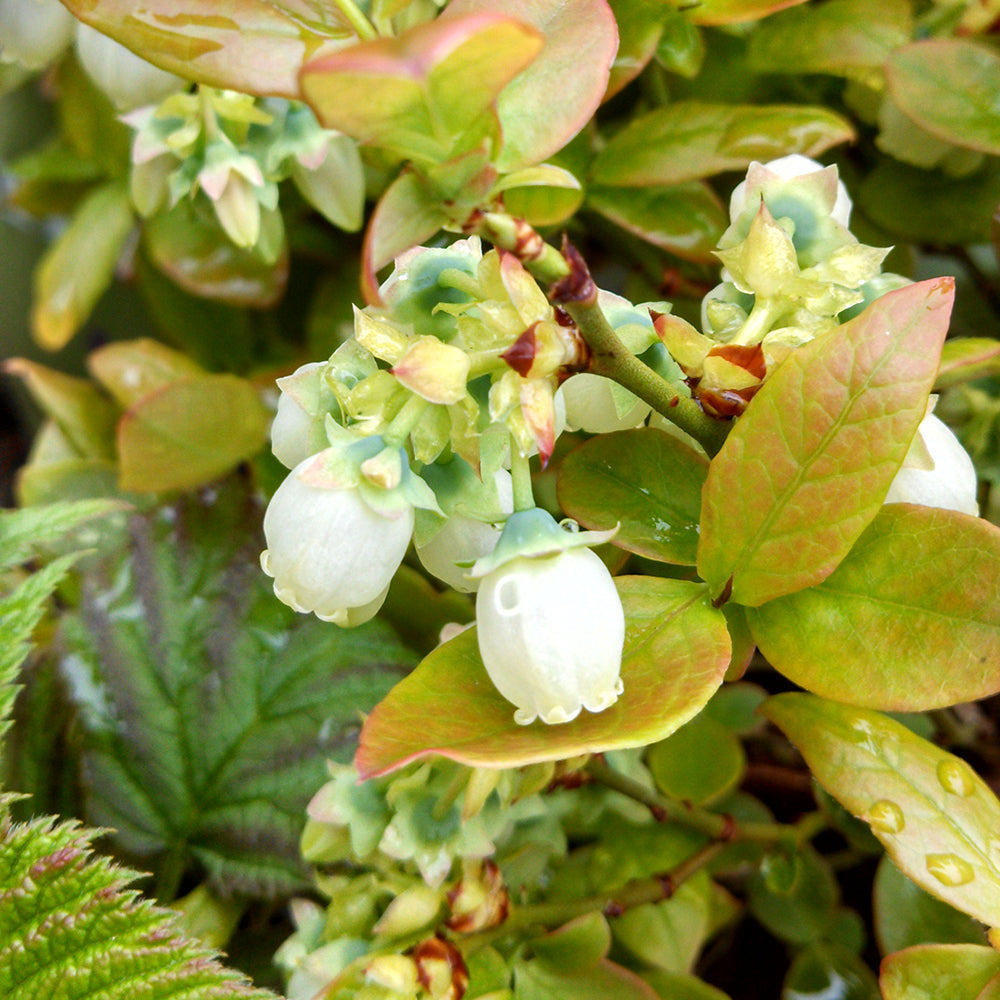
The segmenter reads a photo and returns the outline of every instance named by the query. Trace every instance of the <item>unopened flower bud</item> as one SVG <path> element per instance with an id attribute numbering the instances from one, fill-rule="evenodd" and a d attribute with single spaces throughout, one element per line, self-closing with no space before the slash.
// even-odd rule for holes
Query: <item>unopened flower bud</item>
<path id="1" fill-rule="evenodd" d="M 365 968 L 365 975 L 367 980 L 382 986 L 402 996 L 412 996 L 416 994 L 419 985 L 418 978 L 417 965 L 413 958 L 403 955 L 382 955 L 373 959 Z"/>
<path id="2" fill-rule="evenodd" d="M 451 943 L 435 936 L 426 940 L 417 945 L 413 952 L 413 957 L 416 963 L 418 979 L 422 987 L 435 1000 L 461 1000 L 467 990 L 469 979 L 469 973 L 461 954 Z"/>
<path id="3" fill-rule="evenodd" d="M 443 342 L 432 336 L 422 336 L 409 345 L 406 351 L 395 363 L 391 371 L 401 384 L 431 403 L 452 404 L 459 402 L 466 394 L 466 385 L 470 369 L 470 357 L 460 348 Z"/>
<path id="4" fill-rule="evenodd" d="M 443 900 L 440 892 L 426 885 L 417 885 L 403 891 L 392 900 L 373 929 L 374 934 L 382 937 L 393 938 L 403 937 L 429 927 L 435 922 L 441 909 Z"/>
<path id="5" fill-rule="evenodd" d="M 734 189 L 730 202 L 730 217 L 733 222 L 744 212 L 749 202 L 748 189 L 758 192 L 769 176 L 785 180 L 825 171 L 828 179 L 826 183 L 835 184 L 835 193 L 830 215 L 845 228 L 849 224 L 852 202 L 843 183 L 837 179 L 837 167 L 826 167 L 814 160 L 800 154 L 791 154 L 762 164 L 755 161 L 749 168 L 747 178 Z"/>
<path id="6" fill-rule="evenodd" d="M 463 874 L 461 880 L 447 895 L 452 914 L 447 923 L 450 928 L 460 933 L 472 933 L 497 926 L 507 918 L 509 907 L 509 897 L 499 869 L 493 861 L 487 859 L 483 861 L 463 861 Z"/>

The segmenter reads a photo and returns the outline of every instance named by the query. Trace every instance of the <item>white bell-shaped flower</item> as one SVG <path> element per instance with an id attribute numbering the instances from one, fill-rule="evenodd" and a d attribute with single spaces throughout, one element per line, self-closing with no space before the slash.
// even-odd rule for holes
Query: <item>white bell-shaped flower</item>
<path id="1" fill-rule="evenodd" d="M 282 389 L 277 406 L 276 414 L 271 427 L 272 452 L 278 460 L 291 470 L 319 449 L 314 447 L 313 432 L 318 419 L 307 411 L 292 391 L 285 391 L 285 386 L 290 386 L 303 377 L 318 372 L 326 366 L 324 362 L 313 362 L 302 366 L 286 379 L 279 379 L 278 384 Z"/>
<path id="2" fill-rule="evenodd" d="M 170 72 L 160 69 L 108 36 L 81 22 L 77 29 L 76 48 L 81 64 L 92 81 L 103 91 L 119 110 L 129 110 L 157 102 L 174 92 L 188 86 L 188 82 Z"/>
<path id="3" fill-rule="evenodd" d="M 343 626 L 355 626 L 374 616 L 383 602 L 391 580 L 406 551 L 414 527 L 414 508 L 407 505 L 387 517 L 365 504 L 357 488 L 324 488 L 305 482 L 299 475 L 312 460 L 308 459 L 297 466 L 276 491 L 263 518 L 267 548 L 260 557 L 263 570 L 274 579 L 275 596 L 297 611 L 315 613 L 319 618 Z"/>
<path id="4" fill-rule="evenodd" d="M 950 428 L 932 413 L 927 413 L 918 428 L 919 442 L 915 441 L 905 461 L 891 484 L 885 503 L 903 502 L 958 511 L 979 517 L 977 498 L 977 474 L 971 458 Z M 934 468 L 927 468 L 926 456 L 930 457 Z M 918 456 L 926 458 L 922 462 Z"/>
<path id="5" fill-rule="evenodd" d="M 795 153 L 768 162 L 762 165 L 768 171 L 785 180 L 829 169 L 822 164 L 804 155 Z M 849 225 L 852 202 L 842 181 L 838 180 L 835 204 L 831 212 L 832 218 L 845 227 Z M 730 218 L 734 221 L 741 216 L 746 207 L 747 200 L 746 196 L 747 180 L 738 183 L 731 196 L 730 205 Z M 750 166 L 760 167 L 759 162 Z"/>
<path id="6" fill-rule="evenodd" d="M 58 0 L 0 0 L 0 62 L 15 62 L 27 69 L 38 70 L 52 63 L 72 41 L 76 20 Z"/>
<path id="7" fill-rule="evenodd" d="M 614 703 L 623 689 L 620 673 L 625 627 L 622 605 L 610 573 L 598 556 L 587 547 L 573 547 L 549 555 L 516 557 L 484 575 L 477 597 L 478 646 L 487 672 L 500 693 L 516 706 L 515 722 L 526 725 L 538 718 L 550 725 L 574 720 L 583 708 L 598 713 Z"/>

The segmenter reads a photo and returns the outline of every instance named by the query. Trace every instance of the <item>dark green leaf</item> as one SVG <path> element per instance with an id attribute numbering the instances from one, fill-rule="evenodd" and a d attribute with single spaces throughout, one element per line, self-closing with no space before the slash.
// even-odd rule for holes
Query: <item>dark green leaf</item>
<path id="1" fill-rule="evenodd" d="M 741 743 L 733 732 L 722 723 L 703 712 L 687 723 L 665 740 L 651 746 L 647 754 L 647 763 L 659 789 L 672 798 L 700 803 L 714 802 L 735 789 L 741 781 L 746 764 L 746 758 Z"/>
<path id="2" fill-rule="evenodd" d="M 798 945 L 807 944 L 821 939 L 832 923 L 839 898 L 839 890 L 832 869 L 818 853 L 809 848 L 790 856 L 779 854 L 767 856 L 761 868 L 753 877 L 750 884 L 749 907 L 754 916 L 780 939 Z M 768 869 L 775 864 L 782 870 L 779 878 L 772 877 Z"/>
<path id="3" fill-rule="evenodd" d="M 810 945 L 796 955 L 784 981 L 781 1000 L 868 1000 L 880 1000 L 879 990 L 874 974 L 860 958 L 846 949 L 833 944 L 824 942 Z"/>

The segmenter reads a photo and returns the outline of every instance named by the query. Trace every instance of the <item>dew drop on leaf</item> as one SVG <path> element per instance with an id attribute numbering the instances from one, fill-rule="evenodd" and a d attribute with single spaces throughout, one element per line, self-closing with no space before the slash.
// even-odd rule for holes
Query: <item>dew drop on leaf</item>
<path id="1" fill-rule="evenodd" d="M 879 800 L 874 803 L 868 811 L 867 821 L 874 830 L 885 833 L 899 833 L 905 828 L 905 818 L 902 810 L 897 803 L 887 800 Z"/>
<path id="2" fill-rule="evenodd" d="M 945 853 L 943 854 L 928 854 L 925 859 L 927 870 L 943 885 L 950 887 L 956 887 L 964 885 L 972 881 L 975 877 L 974 870 L 969 863 L 953 854 Z"/>
<path id="3" fill-rule="evenodd" d="M 948 758 L 941 761 L 937 767 L 937 776 L 940 783 L 947 792 L 963 797 L 970 797 L 976 789 L 974 777 L 968 764 L 956 758 Z"/>

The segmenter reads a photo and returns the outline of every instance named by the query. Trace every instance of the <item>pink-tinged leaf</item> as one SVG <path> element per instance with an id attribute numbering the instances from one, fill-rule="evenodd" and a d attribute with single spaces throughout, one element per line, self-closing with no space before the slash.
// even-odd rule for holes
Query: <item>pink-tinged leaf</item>
<path id="1" fill-rule="evenodd" d="M 866 821 L 898 868 L 925 891 L 992 927 L 1000 923 L 1000 832 L 1000 803 L 989 787 L 966 762 L 925 741 L 903 725 L 879 713 L 837 703 L 803 693 L 786 693 L 771 698 L 757 710 L 781 729 L 803 755 L 816 780 L 852 814 Z"/>
<path id="2" fill-rule="evenodd" d="M 377 271 L 408 249 L 435 235 L 449 219 L 439 200 L 419 175 L 405 170 L 383 194 L 369 222 L 363 242 L 361 283 L 365 301 L 375 305 L 381 302 L 377 277 Z"/>
<path id="3" fill-rule="evenodd" d="M 351 42 L 355 36 L 333 4 L 307 0 L 268 2 L 264 0 L 148 0 L 140 5 L 131 0 L 65 0 L 65 4 L 79 19 L 111 37 L 159 67 L 200 83 L 256 94 L 299 98 L 298 73 L 303 62 L 323 47 Z"/>
<path id="4" fill-rule="evenodd" d="M 685 259 L 706 263 L 711 262 L 720 237 L 729 224 L 727 212 L 711 188 L 705 182 L 693 181 L 669 186 L 629 187 L 591 187 L 586 195 L 587 206 L 624 229 L 654 245 Z"/>
<path id="5" fill-rule="evenodd" d="M 589 121 L 600 104 L 608 84 L 609 74 L 618 46 L 618 30 L 607 0 L 476 0 L 452 0 L 443 19 L 485 10 L 506 14 L 540 31 L 546 44 L 537 59 L 502 91 L 497 103 L 504 143 L 497 162 L 498 168 L 506 172 L 543 161 L 564 146 Z"/>
<path id="6" fill-rule="evenodd" d="M 805 0 L 700 0 L 695 4 L 682 3 L 678 4 L 696 24 L 715 25 L 746 22 L 760 19 L 776 12 L 805 2 Z"/>
<path id="7" fill-rule="evenodd" d="M 203 375 L 173 380 L 138 400 L 122 418 L 117 431 L 121 489 L 139 492 L 152 492 L 188 489 L 218 478 L 242 461 L 252 458 L 265 444 L 270 420 L 260 401 L 257 391 L 249 382 L 232 375 Z"/>
<path id="8" fill-rule="evenodd" d="M 548 726 L 538 721 L 526 727 L 515 724 L 513 706 L 496 691 L 481 662 L 475 629 L 469 629 L 434 651 L 375 708 L 363 726 L 355 763 L 364 778 L 386 773 L 417 759 L 438 755 L 477 767 L 509 767 L 619 748 L 642 746 L 665 738 L 699 712 L 719 686 L 731 656 L 724 616 L 708 604 L 704 586 L 692 582 L 644 577 L 624 577 L 616 580 L 626 615 L 626 635 L 622 671 L 624 692 L 615 705 L 597 715 L 585 712 L 568 724 Z"/>
<path id="9" fill-rule="evenodd" d="M 905 504 L 891 504 L 883 508 L 837 569 L 820 584 L 747 611 L 750 627 L 763 654 L 780 673 L 814 693 L 848 703 L 887 710 L 922 711 L 979 699 L 1000 691 L 1000 529 L 986 521 L 957 512 Z"/>
<path id="10" fill-rule="evenodd" d="M 886 66 L 886 79 L 889 92 L 900 109 L 921 128 L 944 141 L 993 155 L 1000 155 L 1000 116 L 996 113 L 1000 102 L 1000 55 L 992 47 L 963 39 L 932 39 L 902 47 L 893 52 Z"/>
<path id="11" fill-rule="evenodd" d="M 887 956 L 881 966 L 879 984 L 884 1000 L 921 1000 L 926 997 L 953 1000 L 987 1000 L 998 995 L 991 991 L 991 986 L 1000 975 L 1000 953 L 986 945 L 964 944 L 925 944 L 911 947 Z"/>
<path id="12" fill-rule="evenodd" d="M 493 9 L 460 17 L 446 16 L 413 28 L 396 37 L 374 40 L 312 60 L 303 67 L 300 78 L 303 94 L 325 126 L 347 133 L 360 141 L 389 148 L 406 157 L 434 164 L 448 158 L 459 139 L 489 112 L 502 89 L 537 56 L 544 43 L 538 31 Z"/>
<path id="13" fill-rule="evenodd" d="M 951 310 L 955 281 L 943 278 L 911 285 L 884 295 L 853 320 L 816 338 L 790 355 L 765 382 L 711 464 L 703 496 L 698 568 L 716 596 L 728 591 L 737 602 L 751 607 L 819 583 L 833 572 L 878 511 L 925 412 Z"/>
<path id="14" fill-rule="evenodd" d="M 724 171 L 745 169 L 754 159 L 762 162 L 795 152 L 813 157 L 854 137 L 854 129 L 846 119 L 822 107 L 799 105 L 729 105 L 679 100 L 638 117 L 611 138 L 592 163 L 591 179 L 594 184 L 611 187 L 659 187 L 707 177 Z"/>
<path id="15" fill-rule="evenodd" d="M 943 347 L 940 366 L 934 389 L 942 389 L 987 376 L 1000 375 L 1000 341 L 991 338 L 979 337 L 960 337 L 946 341 Z"/>

